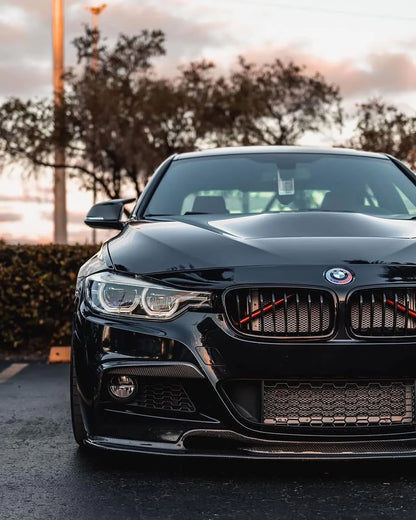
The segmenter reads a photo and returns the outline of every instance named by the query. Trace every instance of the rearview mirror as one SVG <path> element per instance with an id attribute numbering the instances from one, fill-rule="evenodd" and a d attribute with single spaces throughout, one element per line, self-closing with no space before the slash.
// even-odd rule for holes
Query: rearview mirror
<path id="1" fill-rule="evenodd" d="M 124 205 L 135 201 L 137 199 L 131 198 L 129 199 L 116 199 L 95 204 L 88 213 L 84 221 L 86 225 L 93 228 L 108 229 L 117 229 L 121 230 L 124 226 L 125 223 L 121 220 L 123 212 Z"/>

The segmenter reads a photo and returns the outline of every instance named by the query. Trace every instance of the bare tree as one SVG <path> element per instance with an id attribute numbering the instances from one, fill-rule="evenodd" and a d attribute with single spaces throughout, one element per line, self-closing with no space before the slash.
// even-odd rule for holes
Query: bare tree
<path id="1" fill-rule="evenodd" d="M 213 63 L 205 61 L 193 62 L 179 69 L 174 77 L 162 77 L 155 75 L 152 61 L 165 52 L 163 32 L 146 30 L 136 36 L 120 35 L 114 46 L 109 46 L 96 31 L 86 29 L 85 34 L 74 41 L 78 56 L 78 66 L 65 73 L 67 89 L 63 106 L 65 125 L 57 137 L 53 130 L 53 106 L 50 100 L 33 101 L 9 100 L 0 107 L 0 157 L 23 161 L 32 169 L 55 165 L 53 152 L 56 139 L 66 147 L 65 168 L 81 179 L 86 189 L 92 189 L 94 183 L 110 199 L 132 191 L 140 194 L 149 177 L 162 159 L 172 154 L 210 145 L 292 144 L 309 132 L 320 131 L 323 127 L 342 122 L 339 93 L 337 87 L 327 84 L 321 75 L 308 76 L 303 69 L 291 63 L 285 65 L 278 60 L 261 66 L 254 66 L 241 59 L 237 68 L 229 74 L 219 74 Z M 97 54 L 97 65 L 92 67 L 92 56 Z"/>
<path id="2" fill-rule="evenodd" d="M 333 125 L 342 125 L 343 117 L 340 94 L 337 86 L 327 83 L 320 74 L 308 75 L 305 69 L 291 62 L 286 64 L 278 59 L 272 62 L 257 66 L 240 58 L 238 68 L 226 79 L 220 78 L 217 84 L 215 108 L 218 121 L 215 129 L 216 135 L 214 140 L 221 145 L 237 144 L 246 145 L 288 145 L 297 143 L 308 132 L 318 132 Z"/>
<path id="3" fill-rule="evenodd" d="M 358 105 L 356 113 L 357 123 L 354 135 L 347 144 L 352 147 L 368 151 L 388 153 L 407 163 L 413 169 L 416 165 L 416 117 L 406 114 L 393 105 L 387 103 L 380 99 L 371 99 L 368 101 Z"/>

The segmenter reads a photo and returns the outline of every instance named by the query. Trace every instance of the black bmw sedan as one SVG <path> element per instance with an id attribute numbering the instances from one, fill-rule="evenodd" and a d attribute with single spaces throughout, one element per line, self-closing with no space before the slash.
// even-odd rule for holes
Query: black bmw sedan
<path id="1" fill-rule="evenodd" d="M 291 147 L 251 147 L 222 149 L 176 155 L 166 160 L 156 171 L 128 221 L 122 219 L 124 199 L 95 204 L 85 220 L 92 227 L 119 229 L 120 233 L 109 241 L 80 269 L 76 290 L 71 373 L 73 430 L 77 442 L 85 446 L 156 454 L 269 458 L 351 458 L 416 456 L 415 382 L 416 367 L 416 177 L 406 166 L 390 156 L 342 149 L 314 149 Z"/>

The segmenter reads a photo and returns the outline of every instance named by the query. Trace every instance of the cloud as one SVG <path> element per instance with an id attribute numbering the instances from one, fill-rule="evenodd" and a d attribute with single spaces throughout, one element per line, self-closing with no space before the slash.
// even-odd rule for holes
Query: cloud
<path id="1" fill-rule="evenodd" d="M 382 53 L 378 54 L 369 54 L 368 59 L 370 70 L 361 74 L 361 85 L 364 90 L 379 89 L 383 92 L 390 93 L 409 91 L 416 89 L 416 63 L 412 60 L 410 56 L 404 53 Z M 352 83 L 350 87 L 358 91 L 359 85 Z"/>
<path id="2" fill-rule="evenodd" d="M 22 220 L 21 215 L 17 214 L 18 213 L 6 212 L 1 212 L 0 210 L 0 222 L 17 222 Z"/>
<path id="3" fill-rule="evenodd" d="M 112 42 L 120 32 L 136 34 L 145 29 L 162 29 L 166 34 L 167 55 L 154 61 L 160 72 L 170 74 L 174 72 L 178 64 L 204 56 L 215 60 L 222 55 L 221 69 L 231 53 L 240 53 L 255 61 L 262 62 L 276 58 L 291 59 L 300 64 L 305 64 L 310 72 L 320 71 L 330 82 L 338 84 L 344 97 L 352 98 L 405 93 L 416 91 L 416 64 L 408 50 L 412 48 L 411 42 L 396 41 L 397 52 L 374 52 L 332 61 L 325 59 L 308 51 L 307 43 L 276 46 L 249 47 L 237 25 L 233 26 L 222 14 L 221 6 L 210 3 L 211 7 L 183 0 L 171 0 L 157 3 L 150 0 L 112 0 L 100 17 L 101 32 Z M 51 1 L 3 0 L 0 17 L 0 99 L 9 96 L 43 96 L 52 94 L 52 70 Z M 85 5 L 97 3 L 92 0 L 66 0 L 65 24 L 66 58 L 67 65 L 75 64 L 75 55 L 71 41 L 83 31 L 82 26 L 90 21 L 90 15 L 85 10 Z"/>
<path id="4" fill-rule="evenodd" d="M 110 41 L 115 39 L 119 33 L 137 34 L 144 29 L 162 29 L 166 35 L 167 56 L 159 60 L 162 70 L 169 69 L 184 59 L 194 59 L 200 56 L 204 49 L 221 46 L 230 41 L 225 22 L 218 21 L 214 10 L 205 9 L 199 13 L 193 7 L 178 0 L 169 0 L 169 8 L 160 8 L 145 0 L 113 0 L 100 17 L 100 30 Z M 2 79 L 0 86 L 0 97 L 18 96 L 49 95 L 51 91 L 52 71 L 51 1 L 20 0 L 17 7 L 14 0 L 4 0 L 0 14 L 0 75 Z M 89 2 L 82 0 L 66 0 L 65 25 L 65 50 L 67 66 L 75 64 L 75 51 L 71 43 L 75 37 L 83 33 L 83 25 L 90 23 L 90 14 L 85 11 L 85 5 Z"/>
<path id="5" fill-rule="evenodd" d="M 166 33 L 168 52 L 174 60 L 179 55 L 187 55 L 198 54 L 202 48 L 209 46 L 218 46 L 230 41 L 230 37 L 227 33 L 227 24 L 219 20 L 214 10 L 210 12 L 206 9 L 202 12 L 195 12 L 193 17 L 189 14 L 193 11 L 187 8 L 187 16 L 181 16 L 179 9 L 182 2 L 170 0 L 171 8 L 167 10 L 166 6 L 162 9 L 145 2 L 129 1 L 123 0 L 114 5 L 109 5 L 101 17 L 100 22 L 104 34 L 117 34 L 121 31 L 131 34 L 136 34 L 145 29 L 160 29 Z"/>
<path id="6" fill-rule="evenodd" d="M 42 67 L 41 64 L 31 63 L 25 63 L 23 60 L 19 68 L 16 64 L 10 63 L 0 63 L 0 78 L 1 76 L 0 96 L 3 95 L 6 97 L 19 97 L 46 96 L 52 92 L 51 75 L 49 70 Z"/>
<path id="7" fill-rule="evenodd" d="M 52 196 L 40 196 L 18 195 L 6 195 L 0 194 L 0 202 L 13 203 L 13 202 L 22 203 L 32 203 L 30 202 L 39 203 L 52 203 L 53 201 Z M 37 190 L 41 193 L 41 190 Z"/>
<path id="8" fill-rule="evenodd" d="M 346 99 L 360 96 L 365 97 L 376 95 L 396 94 L 416 90 L 416 62 L 407 54 L 403 52 L 387 52 L 371 53 L 360 59 L 360 65 L 357 60 L 345 59 L 337 62 L 323 59 L 304 51 L 301 46 L 294 45 L 277 48 L 262 48 L 252 49 L 243 54 L 248 60 L 258 63 L 264 63 L 279 58 L 285 61 L 292 60 L 298 64 L 304 65 L 310 73 L 319 72 L 330 82 L 339 86 L 342 94 Z"/>
<path id="9" fill-rule="evenodd" d="M 85 225 L 84 222 L 86 216 L 86 212 L 82 212 L 68 211 L 67 214 L 67 218 L 68 224 L 76 224 L 74 225 L 80 224 Z M 41 211 L 41 215 L 43 219 L 50 221 L 54 220 L 53 219 L 53 212 L 49 211 Z"/>

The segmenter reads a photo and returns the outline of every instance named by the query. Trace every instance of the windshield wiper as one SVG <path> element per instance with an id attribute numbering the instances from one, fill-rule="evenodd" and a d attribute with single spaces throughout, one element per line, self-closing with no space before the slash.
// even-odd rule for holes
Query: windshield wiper
<path id="1" fill-rule="evenodd" d="M 183 215 L 163 214 L 146 214 L 145 213 L 144 218 L 161 217 L 174 217 L 172 216 L 178 217 L 190 215 L 206 215 L 211 214 L 213 213 L 205 212 L 199 212 L 187 211 L 189 212 L 185 212 Z"/>
<path id="2" fill-rule="evenodd" d="M 154 217 L 158 217 L 173 216 L 172 214 L 146 214 L 145 213 L 144 218 Z"/>
<path id="3" fill-rule="evenodd" d="M 188 211 L 183 214 L 185 215 L 201 215 L 212 214 L 214 213 L 206 212 L 198 212 L 192 211 Z"/>

